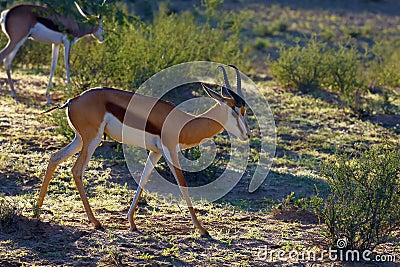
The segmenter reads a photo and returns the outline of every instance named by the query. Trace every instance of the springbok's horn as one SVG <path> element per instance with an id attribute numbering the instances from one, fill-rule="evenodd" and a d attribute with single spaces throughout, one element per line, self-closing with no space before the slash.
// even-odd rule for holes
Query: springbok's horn
<path id="1" fill-rule="evenodd" d="M 74 3 L 78 11 L 84 18 L 88 19 L 88 14 L 87 14 L 84 12 L 76 1 L 74 1 Z"/>
<path id="2" fill-rule="evenodd" d="M 224 79 L 224 85 L 221 89 L 221 91 L 222 95 L 226 97 L 230 97 L 231 99 L 231 96 L 228 91 L 227 89 L 229 89 L 231 90 L 232 88 L 229 82 L 226 71 L 224 67 L 225 66 L 220 65 L 216 68 L 220 68 L 222 71 Z"/>
<path id="3" fill-rule="evenodd" d="M 242 91 L 241 88 L 241 79 L 240 72 L 236 66 L 234 65 L 227 65 L 235 69 L 236 73 L 237 85 L 237 91 L 239 96 L 243 97 Z"/>

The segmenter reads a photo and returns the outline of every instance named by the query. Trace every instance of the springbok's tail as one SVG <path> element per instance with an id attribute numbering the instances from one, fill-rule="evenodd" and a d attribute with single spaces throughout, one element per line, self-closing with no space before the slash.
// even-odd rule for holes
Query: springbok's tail
<path id="1" fill-rule="evenodd" d="M 69 99 L 61 106 L 55 106 L 43 112 L 38 114 L 39 116 L 40 114 L 40 116 L 50 112 L 56 109 L 63 109 L 67 107 L 68 107 L 68 106 L 70 103 L 71 99 Z"/>
<path id="2" fill-rule="evenodd" d="M 5 29 L 6 17 L 9 10 L 5 10 L 1 12 L 0 17 L 0 22 L 2 25 L 3 29 Z"/>

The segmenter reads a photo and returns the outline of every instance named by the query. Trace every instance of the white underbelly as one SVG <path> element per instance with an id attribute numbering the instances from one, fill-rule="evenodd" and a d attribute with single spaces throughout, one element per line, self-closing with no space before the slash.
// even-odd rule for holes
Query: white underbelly
<path id="1" fill-rule="evenodd" d="M 105 129 L 110 136 L 116 140 L 125 144 L 141 147 L 153 151 L 159 152 L 160 137 L 157 135 L 151 134 L 141 130 L 124 125 L 115 117 L 111 113 L 106 113 L 105 120 L 107 121 Z"/>
<path id="2" fill-rule="evenodd" d="M 59 33 L 61 32 L 54 31 L 46 27 L 42 24 L 40 23 L 36 23 L 34 27 L 31 30 L 31 32 L 30 37 L 35 40 L 37 41 L 44 42 L 48 42 L 57 44 L 61 44 L 63 43 L 63 39 L 65 35 L 64 33 Z"/>

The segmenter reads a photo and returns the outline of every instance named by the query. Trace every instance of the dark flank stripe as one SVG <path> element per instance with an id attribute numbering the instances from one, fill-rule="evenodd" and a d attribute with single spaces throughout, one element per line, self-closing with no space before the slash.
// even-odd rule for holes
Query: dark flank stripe
<path id="1" fill-rule="evenodd" d="M 119 106 L 109 102 L 107 102 L 106 105 L 106 110 L 119 120 L 122 124 L 124 120 L 124 118 L 126 111 L 125 109 Z"/>
<path id="2" fill-rule="evenodd" d="M 52 30 L 57 32 L 64 33 L 64 32 L 69 33 L 69 30 L 62 26 L 61 23 L 59 24 L 54 23 L 52 20 L 42 17 L 37 17 L 37 21 L 42 24 L 46 27 Z"/>
<path id="3" fill-rule="evenodd" d="M 115 117 L 122 123 L 124 123 L 124 118 L 127 110 L 113 103 L 107 101 L 106 106 L 106 111 L 110 113 Z M 147 121 L 146 124 L 145 128 L 145 132 L 156 135 L 161 136 L 161 129 L 158 129 L 160 128 L 154 126 L 150 121 Z M 141 126 L 142 125 L 133 125 L 136 123 L 131 123 L 133 124 L 129 126 L 140 130 Z"/>

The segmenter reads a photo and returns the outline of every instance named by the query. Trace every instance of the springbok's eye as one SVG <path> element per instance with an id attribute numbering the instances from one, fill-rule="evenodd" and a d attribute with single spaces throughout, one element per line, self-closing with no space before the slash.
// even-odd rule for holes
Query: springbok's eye
<path id="1" fill-rule="evenodd" d="M 245 110 L 244 106 L 235 106 L 231 108 L 234 110 L 239 116 L 239 114 L 243 116 L 245 115 Z"/>
<path id="2" fill-rule="evenodd" d="M 233 107 L 232 108 L 237 115 L 242 114 L 243 116 L 243 114 L 240 107 L 235 106 Z"/>

